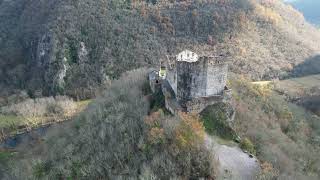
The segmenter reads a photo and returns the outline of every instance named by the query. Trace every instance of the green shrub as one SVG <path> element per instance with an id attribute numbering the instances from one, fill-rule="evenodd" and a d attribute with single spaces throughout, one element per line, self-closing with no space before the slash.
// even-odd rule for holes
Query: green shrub
<path id="1" fill-rule="evenodd" d="M 222 103 L 221 104 L 210 106 L 205 109 L 201 114 L 201 119 L 205 128 L 206 132 L 213 135 L 217 135 L 227 139 L 232 139 L 235 137 L 235 133 L 229 125 L 227 121 L 228 117 L 228 113 L 226 109 L 227 105 Z"/>
<path id="2" fill-rule="evenodd" d="M 46 114 L 49 115 L 63 115 L 64 111 L 64 109 L 60 106 L 56 104 L 48 104 L 47 107 L 46 112 L 47 110 Z"/>
<path id="3" fill-rule="evenodd" d="M 192 148 L 191 149 L 204 142 L 205 130 L 205 129 L 198 115 L 192 115 L 184 113 L 179 113 L 180 123 L 176 129 L 175 132 L 175 138 L 178 146 L 183 149 L 190 148 Z"/>
<path id="4" fill-rule="evenodd" d="M 249 152 L 250 153 L 254 154 L 256 153 L 255 148 L 253 144 L 248 138 L 243 138 L 245 139 L 242 139 L 240 143 L 240 147 L 244 150 Z"/>
<path id="5" fill-rule="evenodd" d="M 7 161 L 7 159 L 13 156 L 13 153 L 11 152 L 1 152 L 0 150 L 0 163 Z"/>
<path id="6" fill-rule="evenodd" d="M 33 167 L 33 175 L 36 179 L 40 179 L 46 176 L 49 170 L 51 165 L 50 164 L 50 163 L 39 161 L 40 162 L 36 162 L 36 163 Z"/>

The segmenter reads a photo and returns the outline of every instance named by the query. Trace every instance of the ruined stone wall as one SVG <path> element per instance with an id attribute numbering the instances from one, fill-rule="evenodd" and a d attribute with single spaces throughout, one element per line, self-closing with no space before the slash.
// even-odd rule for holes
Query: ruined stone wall
<path id="1" fill-rule="evenodd" d="M 194 62 L 184 61 L 169 60 L 166 66 L 167 71 L 166 79 L 170 85 L 176 96 L 177 100 L 183 108 L 186 108 L 186 103 L 191 100 L 195 98 L 206 97 L 217 95 L 221 95 L 226 85 L 228 65 L 221 60 L 215 58 L 209 57 L 201 57 L 198 61 Z"/>
<path id="2" fill-rule="evenodd" d="M 165 105 L 168 111 L 169 110 L 172 114 L 176 114 L 179 112 L 199 113 L 203 111 L 206 107 L 219 103 L 224 103 L 229 104 L 232 100 L 232 91 L 230 90 L 226 90 L 220 95 L 218 95 L 207 97 L 194 98 L 190 100 L 184 102 L 184 104 L 179 103 L 173 96 L 165 96 Z M 164 94 L 170 94 L 169 90 L 168 92 L 165 86 L 163 86 L 162 89 L 164 92 Z M 233 119 L 232 117 L 231 120 Z"/>
<path id="3" fill-rule="evenodd" d="M 207 76 L 207 61 L 201 60 L 191 64 L 190 73 L 192 77 L 191 88 L 191 95 L 190 93 L 191 98 L 195 98 L 202 97 L 206 96 Z"/>
<path id="4" fill-rule="evenodd" d="M 226 85 L 227 80 L 227 76 L 228 66 L 226 63 L 218 63 L 214 61 L 209 61 L 208 64 L 207 77 L 206 92 L 206 96 L 210 96 L 220 94 L 222 93 Z"/>
<path id="5" fill-rule="evenodd" d="M 192 99 L 192 100 L 187 102 L 185 111 L 193 113 L 199 113 L 203 111 L 207 106 L 215 104 L 223 101 L 223 97 L 222 95 L 220 96 L 214 96 L 207 98 L 200 98 Z"/>
<path id="6" fill-rule="evenodd" d="M 161 84 L 160 79 L 158 75 L 158 72 L 157 71 L 153 71 L 148 74 L 149 82 L 149 83 L 151 90 L 153 93 L 160 89 L 161 89 Z"/>
<path id="7" fill-rule="evenodd" d="M 190 63 L 190 62 L 181 61 L 177 62 L 177 98 L 181 105 L 184 106 L 186 102 L 194 98 L 206 96 L 206 88 L 207 74 L 206 76 L 207 69 L 206 71 L 207 67 L 206 61 L 200 61 L 202 60 L 199 61 Z"/>
<path id="8" fill-rule="evenodd" d="M 177 94 L 177 73 L 175 65 L 176 64 L 172 64 L 171 67 L 168 65 L 166 67 L 166 78 L 171 87 L 175 94 Z"/>
<path id="9" fill-rule="evenodd" d="M 190 69 L 193 69 L 193 63 L 192 63 L 181 61 L 182 62 L 177 62 L 177 91 L 176 96 L 179 103 L 184 109 L 185 107 L 185 103 L 191 99 L 191 92 L 192 78 L 192 74 L 190 73 Z"/>
<path id="10" fill-rule="evenodd" d="M 232 99 L 232 91 L 230 90 L 224 90 L 221 95 L 216 95 L 208 97 L 205 97 L 195 98 L 187 102 L 185 107 L 183 110 L 187 112 L 198 113 L 202 112 L 206 107 L 219 103 L 230 103 Z"/>

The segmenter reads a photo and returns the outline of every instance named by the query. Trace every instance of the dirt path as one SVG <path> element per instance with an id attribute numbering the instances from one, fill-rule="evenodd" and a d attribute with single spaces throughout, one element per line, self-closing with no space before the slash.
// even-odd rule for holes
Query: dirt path
<path id="1" fill-rule="evenodd" d="M 240 148 L 236 146 L 231 147 L 233 146 L 222 145 L 218 143 L 215 139 L 215 137 L 207 136 L 205 138 L 207 147 L 212 149 L 213 154 L 214 153 L 220 164 L 218 170 L 219 170 L 218 179 L 221 180 L 254 180 L 256 176 L 259 172 L 260 170 L 260 166 L 256 158 L 255 157 L 251 158 L 250 158 L 248 154 L 243 152 Z"/>

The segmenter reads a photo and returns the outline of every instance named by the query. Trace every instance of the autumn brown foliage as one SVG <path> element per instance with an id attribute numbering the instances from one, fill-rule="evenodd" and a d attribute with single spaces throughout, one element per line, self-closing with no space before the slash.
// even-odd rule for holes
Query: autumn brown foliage
<path id="1" fill-rule="evenodd" d="M 67 127 L 61 127 L 48 134 L 46 143 L 37 148 L 37 154 L 32 148 L 27 152 L 20 152 L 24 155 L 16 157 L 9 162 L 11 169 L 5 172 L 9 179 L 39 178 L 68 179 L 115 179 L 120 178 L 131 179 L 149 179 L 155 177 L 161 179 L 177 179 L 188 178 L 193 179 L 214 177 L 216 165 L 212 153 L 203 145 L 203 127 L 196 117 L 183 114 L 177 117 L 166 114 L 160 110 L 150 114 L 150 105 L 146 94 L 142 91 L 147 79 L 146 70 L 142 69 L 131 72 L 125 73 L 120 80 L 114 81 L 101 97 L 96 100 Z"/>

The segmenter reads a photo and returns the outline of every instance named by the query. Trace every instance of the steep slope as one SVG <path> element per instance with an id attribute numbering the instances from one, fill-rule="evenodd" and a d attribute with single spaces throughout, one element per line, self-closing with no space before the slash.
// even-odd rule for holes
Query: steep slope
<path id="1" fill-rule="evenodd" d="M 96 88 L 128 70 L 143 66 L 153 66 L 168 54 L 173 54 L 185 48 L 197 51 L 228 55 L 234 62 L 231 67 L 232 72 L 247 74 L 255 79 L 267 79 L 285 76 L 294 66 L 315 55 L 320 49 L 319 45 L 320 33 L 305 21 L 299 13 L 280 1 L 216 0 L 194 2 L 184 1 L 174 1 L 170 2 L 159 0 L 154 4 L 132 1 L 100 0 L 95 1 L 55 0 L 34 1 L 28 0 L 13 0 L 11 1 L 1 1 L 0 12 L 0 68 L 0 82 L 3 93 L 13 89 L 28 89 L 31 96 L 65 94 L 82 99 L 94 96 Z"/>
<path id="2" fill-rule="evenodd" d="M 235 72 L 249 74 L 255 79 L 261 79 L 280 78 L 288 76 L 288 72 L 290 72 L 298 65 L 311 59 L 319 53 L 320 47 L 319 45 L 320 35 L 319 31 L 305 21 L 302 14 L 295 10 L 290 5 L 286 5 L 279 1 L 261 1 L 261 4 L 255 4 L 255 8 L 247 27 L 239 35 L 237 39 L 239 50 L 235 60 Z M 307 75 L 307 70 L 305 72 Z"/>
<path id="3" fill-rule="evenodd" d="M 197 117 L 184 114 L 174 117 L 159 111 L 148 114 L 150 106 L 150 99 L 155 96 L 144 90 L 148 89 L 147 72 L 144 68 L 127 73 L 113 83 L 99 99 L 95 100 L 87 109 L 72 121 L 59 126 L 54 127 L 47 130 L 47 136 L 34 147 L 29 142 L 15 148 L 16 153 L 9 157 L 3 162 L 0 155 L 0 166 L 5 172 L 0 171 L 0 179 L 128 179 L 214 179 L 217 173 L 216 169 L 218 165 L 211 150 L 207 149 L 204 139 L 205 132 L 202 124 Z M 1 156 L 4 151 L 0 151 Z"/>
<path id="4" fill-rule="evenodd" d="M 235 76 L 230 79 L 234 94 L 236 111 L 235 121 L 233 125 L 236 132 L 242 137 L 247 137 L 253 141 L 257 156 L 262 165 L 262 173 L 258 179 L 280 179 L 307 180 L 319 179 L 320 175 L 320 153 L 319 148 L 320 143 L 319 139 L 320 135 L 320 117 L 298 105 L 294 104 L 288 100 L 287 95 L 278 93 L 281 88 L 286 92 L 293 93 L 297 93 L 291 90 L 293 84 L 297 87 L 299 79 L 294 79 L 277 82 L 277 88 L 273 89 L 272 83 L 263 85 L 253 84 L 243 77 Z M 310 83 L 304 78 L 304 87 Z M 309 76 L 309 81 L 312 81 Z"/>

